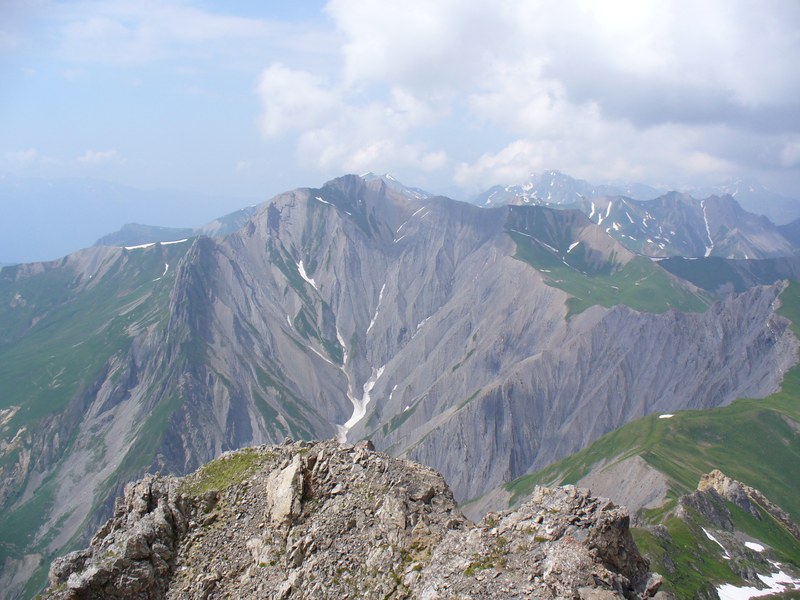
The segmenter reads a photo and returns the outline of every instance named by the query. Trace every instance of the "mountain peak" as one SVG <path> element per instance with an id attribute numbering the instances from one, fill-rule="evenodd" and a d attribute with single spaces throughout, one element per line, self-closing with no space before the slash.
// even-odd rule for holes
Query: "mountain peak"
<path id="1" fill-rule="evenodd" d="M 330 442 L 288 442 L 283 445 L 252 448 L 226 454 L 186 478 L 151 476 L 127 486 L 111 520 L 101 527 L 88 548 L 57 560 L 50 571 L 51 588 L 44 598 L 99 597 L 120 599 L 164 596 L 261 598 L 277 589 L 278 597 L 342 597 L 354 589 L 369 597 L 429 597 L 438 589 L 465 596 L 524 598 L 582 597 L 592 589 L 598 594 L 617 592 L 628 598 L 652 598 L 660 584 L 660 576 L 651 576 L 630 535 L 626 510 L 577 488 L 537 488 L 531 500 L 516 511 L 490 515 L 475 526 L 460 513 L 443 478 L 429 467 L 374 452 L 369 441 L 353 446 Z"/>

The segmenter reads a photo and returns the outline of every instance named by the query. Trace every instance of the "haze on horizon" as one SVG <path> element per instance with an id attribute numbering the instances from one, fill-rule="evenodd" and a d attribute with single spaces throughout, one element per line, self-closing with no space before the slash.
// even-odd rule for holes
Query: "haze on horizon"
<path id="1" fill-rule="evenodd" d="M 744 1 L 710 0 L 567 2 L 508 0 L 501 3 L 409 0 L 403 4 L 354 0 L 226 3 L 196 0 L 93 1 L 9 0 L 0 5 L 0 171 L 19 177 L 89 177 L 146 189 L 173 189 L 258 200 L 290 188 L 317 184 L 346 172 L 390 172 L 410 185 L 462 198 L 495 184 L 519 182 L 531 173 L 553 168 L 593 182 L 640 181 L 673 189 L 714 184 L 732 176 L 754 178 L 776 192 L 800 199 L 800 81 L 800 4 L 791 0 Z"/>

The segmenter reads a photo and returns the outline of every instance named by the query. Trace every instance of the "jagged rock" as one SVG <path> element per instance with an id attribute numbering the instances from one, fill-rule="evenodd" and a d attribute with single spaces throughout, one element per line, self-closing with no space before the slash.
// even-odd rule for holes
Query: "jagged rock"
<path id="1" fill-rule="evenodd" d="M 761 516 L 756 506 L 760 507 L 783 525 L 796 539 L 800 540 L 800 528 L 785 511 L 765 497 L 760 491 L 730 478 L 720 471 L 715 469 L 710 473 L 702 476 L 698 486 L 699 491 L 713 489 L 722 497 L 748 512 L 756 518 L 761 520 Z"/>
<path id="2" fill-rule="evenodd" d="M 70 598 L 96 598 L 119 599 L 136 597 L 146 599 L 163 597 L 174 562 L 176 546 L 187 530 L 187 522 L 176 491 L 177 479 L 147 475 L 143 480 L 126 486 L 124 496 L 117 501 L 114 516 L 95 535 L 89 548 L 55 560 L 50 568 L 50 584 L 57 597 Z"/>
<path id="3" fill-rule="evenodd" d="M 763 520 L 762 511 L 783 525 L 786 531 L 800 540 L 800 530 L 788 514 L 754 488 L 728 477 L 718 470 L 702 476 L 695 492 L 679 497 L 679 506 L 676 512 L 708 547 L 705 551 L 721 555 L 732 572 L 759 588 L 764 587 L 763 574 L 773 573 L 777 563 L 768 544 L 760 540 L 755 548 L 747 545 L 752 538 L 737 529 L 727 501 L 758 519 Z M 791 573 L 795 573 L 794 567 L 780 566 Z M 668 535 L 664 529 L 659 535 Z"/>
<path id="4" fill-rule="evenodd" d="M 743 484 L 726 476 L 720 471 L 716 469 L 710 473 L 704 474 L 701 478 L 697 488 L 700 492 L 709 489 L 713 489 L 722 497 L 730 501 L 755 517 L 760 519 L 761 517 L 758 511 L 751 503 L 747 493 L 744 488 Z"/>
<path id="5" fill-rule="evenodd" d="M 702 491 L 698 490 L 690 494 L 679 497 L 679 504 L 678 515 L 685 518 L 685 511 L 688 509 L 694 510 L 703 516 L 706 522 L 718 530 L 733 531 L 733 523 L 732 516 L 721 495 L 713 488 L 708 488 Z"/>
<path id="6" fill-rule="evenodd" d="M 218 460 L 244 466 L 214 493 L 210 505 L 206 470 L 183 479 L 150 477 L 127 487 L 112 519 L 101 528 L 89 548 L 54 562 L 46 598 L 70 599 L 87 598 L 339 598 L 355 594 L 368 598 L 642 598 L 655 596 L 661 580 L 651 576 L 629 533 L 627 510 L 573 487 L 555 489 L 537 488 L 531 500 L 518 510 L 489 515 L 475 526 L 462 516 L 445 481 L 435 471 L 412 462 L 376 453 L 368 444 L 349 446 L 330 441 L 258 448 L 235 462 L 236 452 Z M 206 520 L 208 509 L 217 517 Z"/>

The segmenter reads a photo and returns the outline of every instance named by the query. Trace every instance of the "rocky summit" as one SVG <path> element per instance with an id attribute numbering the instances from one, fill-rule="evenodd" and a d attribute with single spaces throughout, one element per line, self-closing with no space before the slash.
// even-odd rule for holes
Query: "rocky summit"
<path id="1" fill-rule="evenodd" d="M 658 596 L 659 576 L 651 574 L 628 532 L 628 511 L 576 487 L 537 488 L 531 499 L 517 510 L 489 514 L 476 525 L 462 516 L 444 479 L 430 468 L 375 452 L 370 443 L 287 442 L 282 445 L 257 447 L 228 453 L 184 478 L 150 476 L 129 485 L 117 501 L 113 517 L 97 532 L 88 548 L 54 561 L 45 599 L 103 598 L 108 599 L 204 598 L 642 598 Z"/>

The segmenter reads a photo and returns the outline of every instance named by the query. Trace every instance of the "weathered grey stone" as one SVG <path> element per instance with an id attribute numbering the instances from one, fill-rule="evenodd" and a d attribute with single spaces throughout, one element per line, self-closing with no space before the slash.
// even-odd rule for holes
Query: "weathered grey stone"
<path id="1" fill-rule="evenodd" d="M 299 454 L 295 454 L 290 464 L 280 471 L 271 473 L 266 482 L 265 491 L 268 500 L 267 509 L 267 515 L 273 522 L 283 523 L 299 515 L 301 500 L 303 492 L 303 481 L 302 462 Z"/>
<path id="2" fill-rule="evenodd" d="M 173 599 L 343 597 L 356 593 L 366 598 L 589 598 L 646 598 L 655 595 L 660 582 L 651 577 L 631 538 L 626 511 L 573 486 L 561 489 L 537 488 L 531 500 L 516 511 L 493 514 L 475 526 L 463 517 L 442 477 L 427 467 L 378 454 L 366 446 L 344 448 L 333 442 L 282 445 L 258 450 L 264 466 L 249 478 L 218 491 L 214 521 L 198 519 L 207 504 L 205 495 L 185 496 L 178 493 L 179 486 L 202 480 L 203 471 L 183 481 L 151 477 L 128 487 L 113 518 L 88 549 L 55 562 L 46 598 Z M 360 454 L 361 473 L 353 472 L 353 453 Z M 306 456 L 314 456 L 312 468 L 304 461 Z"/>

